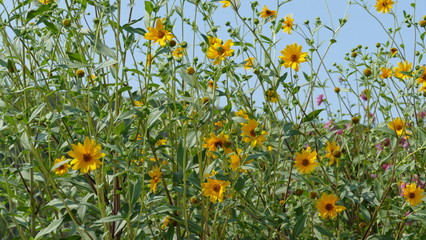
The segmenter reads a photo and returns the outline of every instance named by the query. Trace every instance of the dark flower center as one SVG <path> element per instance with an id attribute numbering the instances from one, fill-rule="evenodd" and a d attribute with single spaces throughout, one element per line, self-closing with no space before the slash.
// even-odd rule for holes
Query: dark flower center
<path id="1" fill-rule="evenodd" d="M 218 192 L 220 192 L 220 187 L 221 189 L 220 185 L 216 184 L 214 184 L 213 189 L 213 191 Z"/>
<path id="2" fill-rule="evenodd" d="M 273 13 L 269 10 L 266 10 L 266 15 L 268 15 L 268 16 L 272 14 Z"/>
<path id="3" fill-rule="evenodd" d="M 395 129 L 398 130 L 398 131 L 403 129 L 403 126 L 399 124 L 395 124 Z"/>
<path id="4" fill-rule="evenodd" d="M 415 193 L 410 193 L 409 196 L 410 199 L 412 199 L 416 197 Z"/>
<path id="5" fill-rule="evenodd" d="M 302 162 L 303 167 L 304 166 L 308 166 L 310 163 L 308 159 L 303 159 Z"/>
<path id="6" fill-rule="evenodd" d="M 256 137 L 256 133 L 255 133 L 254 129 L 250 131 L 250 136 L 252 137 Z"/>
<path id="7" fill-rule="evenodd" d="M 293 53 L 290 57 L 291 61 L 293 62 L 297 62 L 298 60 L 298 55 L 294 54 Z"/>
<path id="8" fill-rule="evenodd" d="M 325 208 L 328 212 L 329 211 L 333 210 L 334 207 L 333 204 L 327 203 L 329 204 L 326 204 Z"/>
<path id="9" fill-rule="evenodd" d="M 217 149 L 217 147 L 222 147 L 223 146 L 223 142 L 219 140 L 220 141 L 216 141 L 215 140 L 214 145 Z"/>
<path id="10" fill-rule="evenodd" d="M 92 160 L 92 156 L 89 154 L 83 154 L 83 160 L 87 162 L 88 161 Z"/>
<path id="11" fill-rule="evenodd" d="M 161 39 L 162 38 L 165 36 L 165 31 L 158 31 L 158 36 L 157 37 Z"/>

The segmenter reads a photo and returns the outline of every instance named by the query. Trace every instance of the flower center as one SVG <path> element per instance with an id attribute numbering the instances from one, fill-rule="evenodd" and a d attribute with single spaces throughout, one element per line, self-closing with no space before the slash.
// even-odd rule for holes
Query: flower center
<path id="1" fill-rule="evenodd" d="M 303 159 L 302 162 L 303 167 L 304 166 L 308 166 L 310 163 L 308 159 Z"/>
<path id="2" fill-rule="evenodd" d="M 294 54 L 293 53 L 290 57 L 291 61 L 293 62 L 297 62 L 298 60 L 298 55 Z"/>
<path id="3" fill-rule="evenodd" d="M 332 211 L 333 209 L 333 204 L 329 204 L 331 203 L 327 204 L 326 203 L 325 209 L 328 211 Z"/>
<path id="4" fill-rule="evenodd" d="M 221 189 L 220 185 L 216 184 L 214 184 L 213 189 L 213 191 L 218 192 L 216 193 L 220 192 L 220 187 Z"/>
<path id="5" fill-rule="evenodd" d="M 268 15 L 268 16 L 272 14 L 273 13 L 269 10 L 266 10 L 266 15 Z"/>
<path id="6" fill-rule="evenodd" d="M 220 47 L 216 48 L 216 49 L 219 55 L 222 55 L 225 51 L 226 50 L 222 47 Z"/>
<path id="7" fill-rule="evenodd" d="M 398 131 L 403 129 L 403 126 L 399 124 L 396 124 L 395 127 L 396 131 L 397 129 Z"/>
<path id="8" fill-rule="evenodd" d="M 158 31 L 158 36 L 156 36 L 160 39 L 164 37 L 165 35 L 165 31 Z"/>
<path id="9" fill-rule="evenodd" d="M 221 141 L 216 141 L 215 143 L 214 141 L 214 145 L 217 149 L 217 147 L 222 147 L 223 146 L 223 142 Z"/>
<path id="10" fill-rule="evenodd" d="M 89 154 L 83 154 L 83 160 L 87 162 L 92 160 L 92 156 Z"/>
<path id="11" fill-rule="evenodd" d="M 252 137 L 256 137 L 256 133 L 255 133 L 254 129 L 250 131 L 250 136 Z"/>
<path id="12" fill-rule="evenodd" d="M 416 193 L 410 193 L 409 196 L 410 199 L 414 199 L 416 197 L 415 194 Z"/>
<path id="13" fill-rule="evenodd" d="M 388 5 L 388 3 L 386 2 L 382 2 L 382 6 L 386 8 Z"/>

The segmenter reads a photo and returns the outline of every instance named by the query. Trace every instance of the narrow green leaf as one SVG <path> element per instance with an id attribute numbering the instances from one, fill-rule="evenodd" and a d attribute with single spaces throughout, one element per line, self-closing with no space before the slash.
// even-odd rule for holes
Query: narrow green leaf
<path id="1" fill-rule="evenodd" d="M 35 237 L 34 239 L 36 240 L 42 237 L 43 236 L 48 234 L 57 229 L 61 224 L 63 220 L 62 218 L 51 222 L 47 227 L 42 229 Z"/>
<path id="2" fill-rule="evenodd" d="M 317 110 L 316 110 L 310 113 L 306 116 L 304 117 L 302 122 L 305 123 L 303 122 L 308 122 L 313 120 L 317 118 L 318 116 L 324 109 L 319 109 Z"/>
<path id="3" fill-rule="evenodd" d="M 293 235 L 295 238 L 295 239 L 302 233 L 305 226 L 306 221 L 307 217 L 305 214 L 303 215 L 298 217 L 297 220 L 297 221 L 293 229 Z"/>
<path id="4" fill-rule="evenodd" d="M 30 117 L 28 121 L 31 122 L 43 109 L 46 105 L 46 103 L 43 103 L 39 105 L 33 112 Z"/>
<path id="5" fill-rule="evenodd" d="M 96 221 L 95 223 L 104 223 L 113 222 L 120 221 L 124 219 L 121 215 L 114 215 L 112 216 L 108 216 L 104 218 L 102 218 Z"/>
<path id="6" fill-rule="evenodd" d="M 150 1 L 145 1 L 145 9 L 148 14 L 151 14 L 153 12 L 154 8 L 154 6 L 152 2 Z"/>

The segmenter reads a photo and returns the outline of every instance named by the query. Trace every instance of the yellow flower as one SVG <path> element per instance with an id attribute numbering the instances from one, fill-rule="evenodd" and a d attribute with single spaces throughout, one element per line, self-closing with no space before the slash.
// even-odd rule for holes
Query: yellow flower
<path id="1" fill-rule="evenodd" d="M 268 89 L 265 93 L 265 96 L 266 100 L 273 103 L 277 103 L 279 101 L 279 97 L 280 97 L 278 93 L 273 89 L 272 88 Z"/>
<path id="2" fill-rule="evenodd" d="M 335 203 L 339 200 L 337 196 L 333 194 L 327 195 L 329 194 L 323 193 L 321 197 L 322 198 L 319 198 L 316 204 L 316 207 L 319 212 L 319 214 L 322 219 L 326 219 L 327 218 L 332 219 L 336 217 L 338 213 L 342 212 L 342 211 L 346 210 L 346 207 L 338 205 Z"/>
<path id="3" fill-rule="evenodd" d="M 154 167 L 150 172 L 149 170 L 148 175 L 152 178 L 149 180 L 150 184 L 150 191 L 151 191 L 155 194 L 157 190 L 157 185 L 160 181 L 161 183 L 161 177 L 162 173 L 160 167 Z"/>
<path id="4" fill-rule="evenodd" d="M 291 30 L 292 30 L 294 24 L 294 20 L 291 14 L 290 14 L 286 16 L 284 21 L 283 24 L 283 32 L 285 32 L 289 34 L 291 34 Z"/>
<path id="5" fill-rule="evenodd" d="M 159 46 L 164 46 L 166 45 L 166 41 L 172 40 L 174 37 L 173 33 L 172 35 L 168 30 L 166 30 L 163 24 L 163 20 L 165 19 L 157 19 L 156 26 L 155 28 L 151 27 L 148 27 L 148 31 L 150 32 L 145 33 L 145 34 L 144 38 L 148 40 L 153 40 L 155 44 L 157 42 L 161 45 Z"/>
<path id="6" fill-rule="evenodd" d="M 256 132 L 256 128 L 257 128 L 259 124 L 256 120 L 248 119 L 248 123 L 242 123 L 242 127 L 241 128 L 242 132 L 241 136 L 243 137 L 242 140 L 247 143 L 250 143 L 252 148 L 253 147 L 258 146 L 262 146 L 262 142 L 266 141 L 265 135 L 269 134 L 265 131 L 263 129 L 260 133 Z"/>
<path id="7" fill-rule="evenodd" d="M 411 206 L 415 206 L 421 203 L 424 196 L 423 194 L 424 192 L 423 188 L 417 187 L 415 183 L 412 183 L 408 185 L 403 189 L 403 194 L 406 201 L 410 203 Z"/>
<path id="8" fill-rule="evenodd" d="M 298 152 L 296 153 L 295 166 L 300 173 L 304 174 L 308 174 L 314 171 L 314 169 L 318 166 L 318 162 L 316 161 L 317 157 L 317 152 L 315 151 L 312 152 L 310 147 L 309 146 L 306 150 L 302 148 L 302 152 Z"/>
<path id="9" fill-rule="evenodd" d="M 397 67 L 394 68 L 394 76 L 401 79 L 406 79 L 410 77 L 411 76 L 401 72 L 410 72 L 412 69 L 412 63 L 408 63 L 408 61 L 403 61 L 405 62 L 399 62 Z"/>
<path id="10" fill-rule="evenodd" d="M 295 43 L 291 45 L 287 45 L 286 48 L 280 52 L 284 55 L 279 57 L 283 62 L 282 66 L 284 66 L 287 68 L 291 67 L 292 68 L 297 72 L 299 69 L 299 64 L 308 61 L 304 58 L 309 54 L 306 52 L 302 52 L 302 46 Z"/>
<path id="11" fill-rule="evenodd" d="M 185 55 L 186 55 L 185 49 L 181 47 L 177 48 L 172 52 L 172 54 L 173 56 L 177 58 L 180 58 L 184 56 Z"/>
<path id="12" fill-rule="evenodd" d="M 157 146 L 162 146 L 166 145 L 167 141 L 167 139 L 160 139 L 155 143 L 155 146 L 159 147 Z"/>
<path id="13" fill-rule="evenodd" d="M 52 0 L 39 0 L 40 3 L 44 5 L 46 5 L 52 2 L 56 2 L 56 0 L 50 1 Z"/>
<path id="14" fill-rule="evenodd" d="M 244 66 L 245 69 L 251 69 L 253 66 L 254 61 L 254 57 L 250 57 L 246 59 L 245 58 L 245 62 L 246 62 Z"/>
<path id="15" fill-rule="evenodd" d="M 392 73 L 392 70 L 388 68 L 381 68 L 381 73 L 379 77 L 382 79 L 391 77 Z"/>
<path id="16" fill-rule="evenodd" d="M 217 89 L 218 88 L 216 84 L 213 80 L 209 80 L 208 85 L 209 88 L 213 89 Z"/>
<path id="17" fill-rule="evenodd" d="M 340 146 L 337 145 L 335 141 L 334 140 L 331 144 L 328 140 L 326 143 L 326 149 L 328 153 L 323 157 L 325 157 L 330 159 L 329 165 L 335 164 L 333 163 L 336 161 L 338 165 L 339 163 L 339 158 L 340 158 L 342 154 L 340 150 Z"/>
<path id="18" fill-rule="evenodd" d="M 235 116 L 240 117 L 247 119 L 248 119 L 248 117 L 247 112 L 243 109 L 238 110 L 240 111 L 235 112 Z"/>
<path id="19" fill-rule="evenodd" d="M 396 55 L 398 52 L 397 48 L 394 48 L 394 47 L 390 49 L 391 55 L 392 56 Z"/>
<path id="20" fill-rule="evenodd" d="M 229 136 L 229 135 L 221 133 L 217 136 L 213 133 L 211 133 L 209 138 L 204 138 L 205 142 L 203 145 L 203 147 L 208 149 L 209 152 L 207 153 L 209 157 L 210 156 L 212 155 L 211 152 L 216 152 L 221 148 L 225 150 L 223 151 L 227 154 L 231 152 L 230 146 L 231 144 L 232 143 L 228 140 Z M 213 157 L 216 158 L 217 156 L 213 154 Z"/>
<path id="21" fill-rule="evenodd" d="M 214 125 L 220 128 L 224 127 L 223 126 L 223 122 L 222 121 L 218 121 L 214 123 Z"/>
<path id="22" fill-rule="evenodd" d="M 392 5 L 394 4 L 393 0 L 376 0 L 376 5 L 374 6 L 379 13 L 389 13 L 393 6 Z"/>
<path id="23" fill-rule="evenodd" d="M 223 4 L 222 8 L 226 8 L 226 7 L 230 6 L 231 2 L 228 0 L 224 0 L 226 1 L 221 1 L 219 2 Z"/>
<path id="24" fill-rule="evenodd" d="M 146 56 L 146 67 L 149 67 L 153 62 L 154 64 L 154 56 L 152 54 L 148 53 Z"/>
<path id="25" fill-rule="evenodd" d="M 229 166 L 234 172 L 238 170 L 241 172 L 246 172 L 246 170 L 240 168 L 241 164 L 242 156 L 241 157 L 242 149 L 239 148 L 230 155 L 229 156 L 229 161 L 228 159 L 229 165 Z"/>
<path id="26" fill-rule="evenodd" d="M 218 38 L 212 36 L 208 36 L 209 46 L 212 45 L 216 44 L 217 43 L 222 44 L 222 40 Z"/>
<path id="27" fill-rule="evenodd" d="M 54 173 L 61 176 L 67 173 L 70 166 L 68 163 L 63 163 L 63 164 L 54 169 L 53 170 Z M 54 165 L 67 161 L 65 159 L 65 156 L 63 156 L 59 159 L 60 158 L 56 159 L 55 158 Z"/>
<path id="28" fill-rule="evenodd" d="M 231 183 L 228 181 L 219 180 L 215 179 L 207 178 L 207 182 L 202 183 L 202 191 L 204 196 L 209 197 L 210 197 L 210 201 L 213 203 L 217 202 L 215 201 L 223 202 L 224 197 L 226 189 L 227 186 Z"/>
<path id="29" fill-rule="evenodd" d="M 91 140 L 87 136 L 84 141 L 84 145 L 80 143 L 77 145 L 72 144 L 71 146 L 73 150 L 68 152 L 68 155 L 74 159 L 69 163 L 74 166 L 71 168 L 74 170 L 80 170 L 81 173 L 86 173 L 90 171 L 90 170 L 94 170 L 98 168 L 103 163 L 99 159 L 106 156 L 106 154 L 101 152 L 101 144 L 96 144 L 95 140 Z"/>
<path id="30" fill-rule="evenodd" d="M 267 6 L 265 4 L 261 12 L 260 11 L 260 15 L 262 18 L 266 18 L 270 17 L 275 18 L 277 14 L 277 11 L 273 10 L 269 10 Z"/>
<path id="31" fill-rule="evenodd" d="M 143 103 L 140 101 L 133 101 L 134 106 L 137 107 L 142 107 Z M 139 134 L 139 139 L 136 140 L 140 140 L 141 139 Z"/>
<path id="32" fill-rule="evenodd" d="M 234 50 L 230 48 L 235 44 L 231 41 L 233 40 L 227 40 L 222 46 L 222 42 L 221 40 L 216 38 L 212 38 L 212 40 L 213 44 L 210 45 L 207 51 L 207 57 L 210 59 L 214 59 L 216 60 L 212 64 L 217 65 L 221 63 L 226 57 L 234 55 L 233 54 Z"/>
<path id="33" fill-rule="evenodd" d="M 423 71 L 421 75 L 416 79 L 416 83 L 419 84 L 426 83 L 426 66 L 422 66 L 420 70 L 418 71 Z"/>
<path id="34" fill-rule="evenodd" d="M 161 229 L 164 229 L 169 225 L 170 221 L 170 216 L 166 216 L 166 217 L 163 222 L 161 226 Z"/>
<path id="35" fill-rule="evenodd" d="M 397 135 L 398 136 L 405 135 L 406 133 L 406 122 L 401 119 L 402 118 L 397 117 L 397 118 L 387 124 L 389 128 L 393 130 Z"/>
<path id="36" fill-rule="evenodd" d="M 420 92 L 426 93 L 426 83 L 423 83 L 419 89 L 419 93 Z"/>

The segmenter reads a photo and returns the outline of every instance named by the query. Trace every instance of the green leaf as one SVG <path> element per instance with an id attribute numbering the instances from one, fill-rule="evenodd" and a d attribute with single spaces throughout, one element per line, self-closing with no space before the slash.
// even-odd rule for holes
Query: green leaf
<path id="1" fill-rule="evenodd" d="M 155 109 L 150 115 L 147 122 L 148 128 L 151 128 L 154 124 L 161 116 L 164 112 L 166 110 L 162 109 L 161 110 L 159 109 Z"/>
<path id="2" fill-rule="evenodd" d="M 293 235 L 295 239 L 302 233 L 305 226 L 306 221 L 307 217 L 305 214 L 303 215 L 298 217 L 297 220 L 297 221 L 293 229 Z"/>
<path id="3" fill-rule="evenodd" d="M 234 189 L 237 191 L 239 191 L 243 189 L 245 185 L 245 180 L 241 177 L 240 176 L 237 180 L 237 181 L 234 186 Z"/>
<path id="4" fill-rule="evenodd" d="M 124 218 L 120 215 L 115 215 L 111 216 L 108 216 L 100 219 L 95 222 L 96 223 L 103 223 L 114 222 L 124 220 Z"/>
<path id="5" fill-rule="evenodd" d="M 302 123 L 306 122 L 311 121 L 317 118 L 318 116 L 324 109 L 319 109 L 317 110 L 316 110 L 310 113 L 306 116 L 303 119 Z"/>
<path id="6" fill-rule="evenodd" d="M 29 119 L 28 122 L 31 122 L 43 109 L 46 105 L 46 103 L 43 103 L 41 104 L 34 110 Z"/>
<path id="7" fill-rule="evenodd" d="M 43 236 L 48 234 L 57 229 L 61 224 L 63 220 L 62 218 L 51 222 L 47 227 L 42 229 L 35 237 L 34 239 L 36 240 L 42 237 Z"/>
<path id="8" fill-rule="evenodd" d="M 95 45 L 95 52 L 113 58 L 114 60 L 116 56 L 115 55 L 112 49 L 110 48 L 106 45 L 99 39 L 96 42 L 96 46 L 92 41 L 92 45 Z"/>
<path id="9" fill-rule="evenodd" d="M 40 6 L 38 9 L 34 10 L 31 10 L 27 12 L 27 17 L 26 15 L 25 23 L 27 23 L 32 19 L 39 15 L 43 14 L 46 11 L 50 9 L 50 5 L 44 5 Z"/>
<path id="10" fill-rule="evenodd" d="M 24 133 L 21 135 L 20 141 L 23 147 L 28 150 L 32 150 L 30 149 L 32 148 L 30 143 L 29 140 L 29 139 L 26 132 L 22 132 Z"/>
<path id="11" fill-rule="evenodd" d="M 328 237 L 332 238 L 333 236 L 333 234 L 327 230 L 322 227 L 318 225 L 316 225 L 314 226 L 315 232 L 317 232 Z"/>
<path id="12" fill-rule="evenodd" d="M 150 15 L 153 11 L 154 10 L 154 6 L 152 2 L 150 1 L 145 1 L 145 8 L 146 12 Z"/>
<path id="13" fill-rule="evenodd" d="M 111 60 L 106 61 L 104 62 L 94 69 L 96 71 L 100 69 L 108 67 L 118 63 L 116 60 L 111 59 Z"/>

